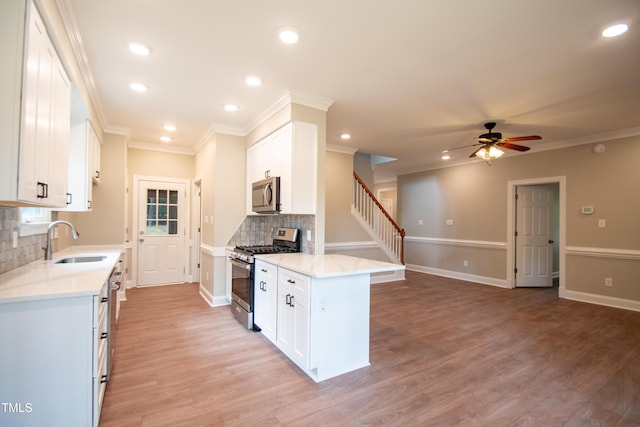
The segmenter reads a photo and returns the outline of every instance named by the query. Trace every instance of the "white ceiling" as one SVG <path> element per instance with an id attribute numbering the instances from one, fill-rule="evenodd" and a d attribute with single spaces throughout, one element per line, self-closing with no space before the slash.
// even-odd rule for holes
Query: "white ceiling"
<path id="1" fill-rule="evenodd" d="M 544 139 L 528 142 L 533 152 L 553 146 L 594 140 L 594 135 L 640 134 L 640 2 L 636 0 L 325 0 L 321 1 L 299 0 L 57 0 L 62 12 L 80 39 L 93 84 L 94 101 L 101 112 L 104 127 L 128 129 L 132 144 L 157 144 L 166 149 L 193 151 L 212 129 L 245 135 L 260 116 L 287 91 L 325 98 L 334 101 L 327 112 L 327 144 L 348 146 L 363 152 L 399 158 L 376 169 L 376 178 L 444 165 L 439 153 L 445 149 L 470 144 L 484 131 L 482 124 L 492 119 L 505 137 L 538 134 Z M 631 29 L 621 37 L 606 40 L 599 34 L 606 25 L 626 21 Z M 278 40 L 278 30 L 288 25 L 297 28 L 301 40 L 295 45 L 285 45 Z M 169 145 L 158 142 L 164 122 L 174 123 L 178 129 Z M 130 42 L 145 43 L 153 52 L 148 57 L 136 57 L 126 48 Z M 243 83 L 247 75 L 258 75 L 264 83 L 256 89 Z M 471 149 L 453 151 L 452 163 L 468 160 Z M 134 80 L 149 86 L 147 93 L 133 93 L 128 86 Z M 240 110 L 231 114 L 222 108 L 227 101 L 238 105 Z M 349 143 L 339 140 L 343 131 L 353 135 Z M 524 155 L 508 150 L 507 155 Z"/>

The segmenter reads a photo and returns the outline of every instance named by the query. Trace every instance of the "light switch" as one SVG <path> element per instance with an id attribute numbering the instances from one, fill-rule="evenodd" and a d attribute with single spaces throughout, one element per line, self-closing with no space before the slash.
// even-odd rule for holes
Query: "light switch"
<path id="1" fill-rule="evenodd" d="M 423 225 L 423 220 L 421 219 L 418 220 L 418 225 Z"/>
<path id="2" fill-rule="evenodd" d="M 598 227 L 600 228 L 604 228 L 606 227 L 606 223 L 605 219 L 599 219 L 598 222 Z"/>
<path id="3" fill-rule="evenodd" d="M 18 246 L 18 233 L 17 231 L 13 231 L 12 234 L 12 246 L 13 248 L 17 248 Z"/>
<path id="4" fill-rule="evenodd" d="M 454 225 L 453 224 L 453 219 L 446 219 L 445 221 L 445 225 L 450 226 Z"/>
<path id="5" fill-rule="evenodd" d="M 306 235 L 307 241 L 311 241 L 312 237 L 312 235 L 311 230 L 307 230 L 307 237 Z"/>

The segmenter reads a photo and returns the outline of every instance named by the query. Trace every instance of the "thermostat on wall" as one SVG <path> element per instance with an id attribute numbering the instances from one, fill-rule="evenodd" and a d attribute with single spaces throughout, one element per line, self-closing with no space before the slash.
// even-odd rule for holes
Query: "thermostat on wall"
<path id="1" fill-rule="evenodd" d="M 581 213 L 587 215 L 593 214 L 594 212 L 594 207 L 592 206 L 585 206 L 581 207 Z"/>

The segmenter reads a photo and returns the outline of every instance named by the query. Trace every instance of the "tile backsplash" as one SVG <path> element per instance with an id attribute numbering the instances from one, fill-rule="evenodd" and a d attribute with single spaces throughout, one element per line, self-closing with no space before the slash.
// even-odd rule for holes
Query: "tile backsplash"
<path id="1" fill-rule="evenodd" d="M 255 215 L 247 216 L 243 222 L 227 244 L 230 246 L 251 245 L 260 245 L 271 244 L 273 239 L 272 233 L 275 228 L 280 227 L 298 228 L 302 232 L 301 241 L 301 251 L 304 253 L 314 254 L 315 230 L 315 215 L 292 215 L 282 214 L 280 215 Z M 307 231 L 311 231 L 312 241 L 306 241 Z"/>
<path id="2" fill-rule="evenodd" d="M 19 220 L 19 208 L 15 207 L 0 207 L 0 274 L 45 257 L 42 249 L 46 244 L 46 234 L 42 234 L 22 237 L 18 237 L 16 249 L 13 246 L 13 232 L 18 230 Z M 56 220 L 56 213 L 52 211 L 52 220 Z"/>

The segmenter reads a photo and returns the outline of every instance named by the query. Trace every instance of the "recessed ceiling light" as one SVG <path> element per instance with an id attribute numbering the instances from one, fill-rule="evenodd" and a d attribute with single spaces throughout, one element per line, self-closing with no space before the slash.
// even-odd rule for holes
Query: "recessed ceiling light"
<path id="1" fill-rule="evenodd" d="M 138 55 L 144 56 L 149 55 L 150 51 L 149 48 L 141 44 L 135 43 L 130 43 L 129 46 L 130 51 Z"/>
<path id="2" fill-rule="evenodd" d="M 441 158 L 443 159 L 441 160 L 448 160 L 450 159 L 450 155 L 446 154 L 443 154 Z"/>
<path id="3" fill-rule="evenodd" d="M 167 136 L 161 136 L 160 139 L 162 142 L 166 142 L 167 143 L 171 141 L 171 138 Z"/>
<path id="4" fill-rule="evenodd" d="M 130 88 L 135 91 L 141 92 L 145 92 L 147 91 L 147 87 L 143 84 L 134 82 L 130 84 Z"/>
<path id="5" fill-rule="evenodd" d="M 299 37 L 297 33 L 294 29 L 290 28 L 287 28 L 280 31 L 279 36 L 280 40 L 284 43 L 289 44 L 294 44 L 298 42 Z"/>
<path id="6" fill-rule="evenodd" d="M 629 28 L 627 24 L 617 24 L 611 26 L 607 28 L 602 32 L 602 36 L 609 38 L 614 37 L 616 37 L 626 32 Z"/>
<path id="7" fill-rule="evenodd" d="M 175 132 L 176 131 L 176 127 L 174 125 L 170 124 L 165 124 L 164 127 L 164 129 L 171 132 Z"/>
<path id="8" fill-rule="evenodd" d="M 224 109 L 231 112 L 234 112 L 238 110 L 238 106 L 234 104 L 225 104 Z"/>
<path id="9" fill-rule="evenodd" d="M 245 80 L 246 83 L 251 86 L 260 86 L 262 82 L 261 83 L 261 79 L 255 76 L 247 76 Z"/>
<path id="10" fill-rule="evenodd" d="M 351 138 L 351 135 L 347 133 L 344 133 L 340 135 L 340 138 L 344 140 L 347 140 Z"/>

